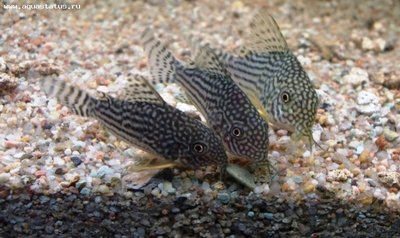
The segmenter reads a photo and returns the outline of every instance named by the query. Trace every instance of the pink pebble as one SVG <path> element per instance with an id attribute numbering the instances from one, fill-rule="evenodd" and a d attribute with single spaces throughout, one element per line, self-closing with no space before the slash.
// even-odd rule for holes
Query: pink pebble
<path id="1" fill-rule="evenodd" d="M 379 165 L 377 168 L 378 173 L 379 172 L 383 172 L 386 171 L 386 167 L 382 165 Z"/>
<path id="2" fill-rule="evenodd" d="M 353 194 L 357 195 L 360 194 L 360 191 L 358 187 L 356 186 L 352 186 L 352 188 Z"/>
<path id="3" fill-rule="evenodd" d="M 286 136 L 287 135 L 287 131 L 285 130 L 279 129 L 281 130 L 279 130 L 276 132 L 277 136 L 281 137 L 282 136 Z"/>
<path id="4" fill-rule="evenodd" d="M 38 177 L 45 176 L 46 175 L 46 171 L 42 170 L 39 170 L 35 172 L 35 176 Z"/>
<path id="5" fill-rule="evenodd" d="M 22 145 L 22 143 L 17 141 L 14 141 L 8 140 L 4 142 L 5 149 L 6 148 L 15 148 L 21 145 Z"/>

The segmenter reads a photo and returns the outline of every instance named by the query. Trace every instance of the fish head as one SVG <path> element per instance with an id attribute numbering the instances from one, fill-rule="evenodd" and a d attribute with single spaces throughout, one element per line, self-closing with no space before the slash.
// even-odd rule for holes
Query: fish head
<path id="1" fill-rule="evenodd" d="M 267 109 L 269 114 L 271 114 L 270 119 L 271 123 L 279 127 L 295 133 L 301 135 L 311 138 L 312 136 L 311 130 L 314 123 L 316 114 L 319 104 L 319 97 L 312 83 L 304 70 L 298 61 L 295 59 L 289 63 L 283 64 L 280 71 L 276 75 L 275 85 L 277 86 L 269 93 L 264 93 L 266 96 L 272 98 Z"/>
<path id="2" fill-rule="evenodd" d="M 246 96 L 245 94 L 241 92 L 224 99 L 226 109 L 224 110 L 222 136 L 224 144 L 230 154 L 253 161 L 257 163 L 262 162 L 262 163 L 267 162 L 268 156 L 269 137 L 268 132 L 268 123 L 262 116 L 262 115 Z"/>
<path id="3" fill-rule="evenodd" d="M 203 166 L 207 166 L 212 164 L 216 164 L 220 166 L 224 166 L 227 164 L 228 158 L 223 145 L 221 141 L 212 130 L 205 125 L 201 122 L 193 119 L 194 123 L 189 127 L 184 129 L 184 132 L 180 133 L 187 135 L 183 138 L 179 134 L 176 138 L 181 138 L 180 144 L 183 145 L 180 151 L 180 162 L 186 166 L 193 168 L 197 168 Z"/>

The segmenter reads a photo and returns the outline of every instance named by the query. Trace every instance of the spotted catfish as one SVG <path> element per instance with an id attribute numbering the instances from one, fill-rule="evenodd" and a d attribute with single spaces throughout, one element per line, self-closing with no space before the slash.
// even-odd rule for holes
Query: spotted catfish
<path id="1" fill-rule="evenodd" d="M 102 125 L 120 139 L 152 154 L 160 156 L 172 163 L 158 166 L 170 167 L 180 164 L 192 168 L 214 164 L 219 164 L 223 170 L 227 163 L 227 155 L 221 142 L 214 132 L 201 122 L 188 116 L 184 113 L 168 105 L 155 90 L 148 83 L 148 79 L 137 75 L 130 75 L 125 98 L 121 99 L 111 97 L 107 95 L 97 98 L 82 90 L 54 78 L 47 78 L 41 82 L 42 87 L 49 95 L 57 98 L 60 102 L 68 107 L 78 115 L 97 119 Z"/>
<path id="2" fill-rule="evenodd" d="M 206 119 L 209 126 L 213 129 L 223 142 L 227 151 L 232 155 L 247 159 L 257 165 L 267 165 L 269 168 L 268 153 L 268 125 L 263 116 L 262 107 L 260 112 L 251 102 L 244 92 L 235 84 L 230 75 L 224 68 L 218 60 L 216 55 L 207 47 L 199 49 L 192 63 L 188 65 L 178 61 L 159 40 L 155 38 L 154 33 L 149 29 L 144 32 L 142 39 L 144 48 L 147 53 L 153 84 L 162 83 L 178 83 L 184 90 L 186 94 Z"/>
<path id="3" fill-rule="evenodd" d="M 312 135 L 312 129 L 319 104 L 319 99 L 315 89 L 307 74 L 296 57 L 290 50 L 275 20 L 267 12 L 259 11 L 250 24 L 250 33 L 247 37 L 247 42 L 243 47 L 239 56 L 234 55 L 222 52 L 217 53 L 219 58 L 236 83 L 249 95 L 258 98 L 260 104 L 262 104 L 268 116 L 269 122 L 279 128 L 283 128 L 296 133 L 297 137 L 304 136 L 308 137 L 311 145 L 313 140 Z"/>

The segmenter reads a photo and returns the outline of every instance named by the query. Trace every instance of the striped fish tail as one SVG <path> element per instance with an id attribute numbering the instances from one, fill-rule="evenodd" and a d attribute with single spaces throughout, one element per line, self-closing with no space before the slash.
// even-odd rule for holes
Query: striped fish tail
<path id="1" fill-rule="evenodd" d="M 41 87 L 49 96 L 57 98 L 58 101 L 72 110 L 76 114 L 80 116 L 88 117 L 93 116 L 93 110 L 96 100 L 95 98 L 91 96 L 86 92 L 76 87 L 70 85 L 61 80 L 59 80 L 52 78 L 47 78 L 41 81 Z"/>
<path id="2" fill-rule="evenodd" d="M 164 84 L 171 83 L 175 83 L 176 73 L 176 67 L 179 63 L 172 54 L 162 42 L 156 38 L 154 32 L 149 28 L 144 31 L 141 37 L 143 47 L 148 59 L 149 66 L 150 70 L 151 80 L 150 84 L 155 85 L 160 83 Z"/>

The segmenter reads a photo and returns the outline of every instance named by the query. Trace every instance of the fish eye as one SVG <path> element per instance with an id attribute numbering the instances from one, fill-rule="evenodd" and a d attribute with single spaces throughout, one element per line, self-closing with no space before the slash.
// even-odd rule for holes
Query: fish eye
<path id="1" fill-rule="evenodd" d="M 193 150 L 198 154 L 200 154 L 204 152 L 206 148 L 207 147 L 203 144 L 201 143 L 197 143 L 193 145 Z"/>
<path id="2" fill-rule="evenodd" d="M 282 91 L 281 98 L 284 103 L 286 103 L 290 101 L 290 97 L 288 92 L 284 91 L 283 93 Z"/>
<path id="3" fill-rule="evenodd" d="M 237 128 L 233 128 L 232 132 L 231 132 L 233 136 L 238 137 L 239 137 L 243 134 L 242 133 L 241 129 L 240 129 L 236 127 Z"/>

